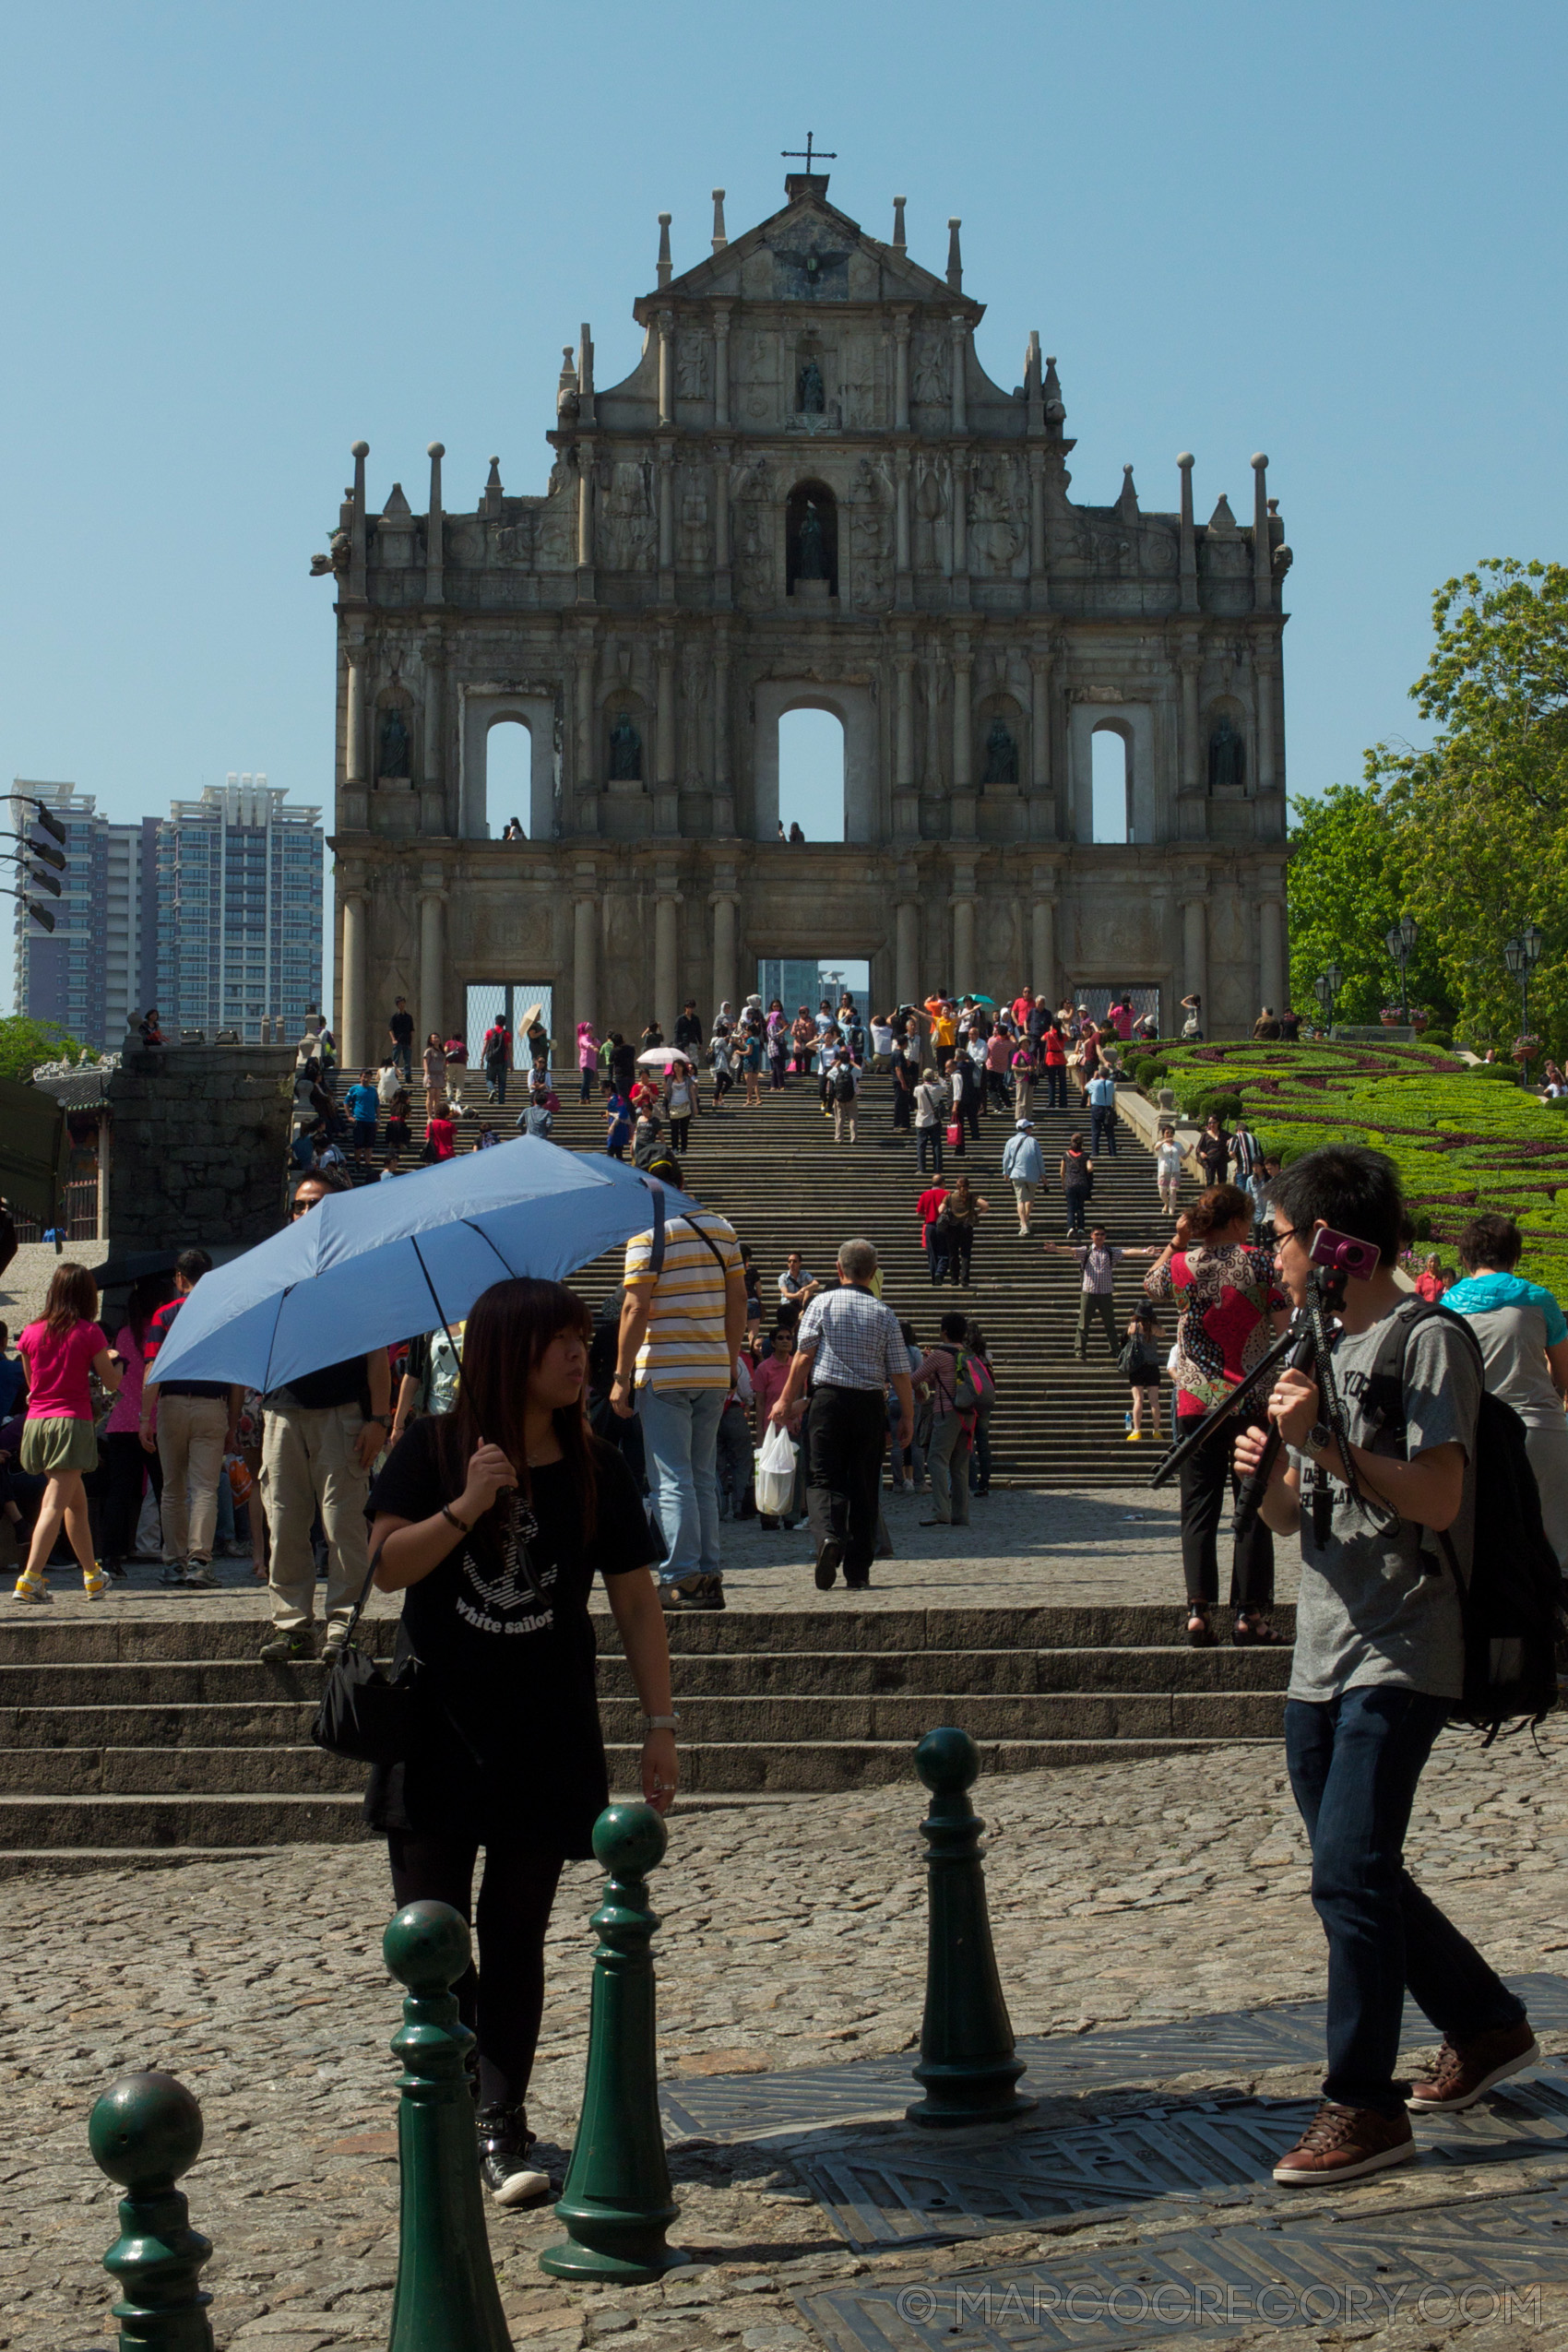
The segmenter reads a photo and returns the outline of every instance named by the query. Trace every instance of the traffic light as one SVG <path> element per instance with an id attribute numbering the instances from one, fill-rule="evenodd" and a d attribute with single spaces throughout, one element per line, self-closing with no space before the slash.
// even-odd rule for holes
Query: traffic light
<path id="1" fill-rule="evenodd" d="M 24 870 L 27 880 L 56 898 L 62 895 L 62 884 L 53 875 L 66 873 L 68 857 L 57 845 L 67 841 L 67 830 L 43 801 L 33 795 L 11 793 L 0 799 L 20 803 L 33 812 L 33 821 L 52 838 L 45 840 L 34 837 L 30 831 L 19 829 L 14 843 L 6 845 L 2 853 L 16 860 Z M 50 933 L 56 930 L 54 913 L 20 889 L 6 892 L 25 905 L 30 917 Z M 28 864 L 29 858 L 39 860 L 41 864 Z"/>

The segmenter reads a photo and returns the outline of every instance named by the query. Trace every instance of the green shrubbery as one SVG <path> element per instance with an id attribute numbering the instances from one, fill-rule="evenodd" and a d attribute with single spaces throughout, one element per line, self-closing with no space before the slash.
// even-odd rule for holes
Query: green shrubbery
<path id="1" fill-rule="evenodd" d="M 1420 1238 L 1441 1249 L 1478 1210 L 1497 1210 L 1516 1216 L 1527 1237 L 1523 1270 L 1568 1300 L 1568 1121 L 1519 1085 L 1509 1065 L 1469 1066 L 1429 1041 L 1420 1046 L 1277 1045 L 1247 1043 L 1170 1049 L 1170 1082 L 1189 1116 L 1200 1119 L 1219 1105 L 1228 1126 L 1242 1114 L 1265 1145 L 1286 1163 L 1332 1140 L 1364 1142 L 1389 1154 L 1400 1170 Z"/>

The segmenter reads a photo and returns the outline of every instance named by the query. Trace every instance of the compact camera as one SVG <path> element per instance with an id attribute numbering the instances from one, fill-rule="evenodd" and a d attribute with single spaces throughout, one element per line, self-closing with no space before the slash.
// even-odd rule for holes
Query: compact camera
<path id="1" fill-rule="evenodd" d="M 1372 1278 L 1377 1271 L 1381 1253 L 1376 1245 L 1323 1226 L 1314 1231 L 1310 1254 L 1312 1264 L 1331 1272 L 1364 1280 Z"/>

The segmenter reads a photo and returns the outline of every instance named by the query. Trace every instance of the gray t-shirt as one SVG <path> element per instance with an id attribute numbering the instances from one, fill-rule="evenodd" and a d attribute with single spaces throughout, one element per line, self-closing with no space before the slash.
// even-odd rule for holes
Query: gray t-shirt
<path id="1" fill-rule="evenodd" d="M 1462 1696 L 1464 1656 L 1458 1590 L 1436 1538 L 1409 1521 L 1383 1524 L 1336 1479 L 1331 1537 L 1321 1551 L 1313 1541 L 1309 1506 L 1314 1482 L 1323 1476 L 1292 1449 L 1291 1459 L 1302 1477 L 1301 1576 L 1289 1697 L 1322 1703 L 1351 1687 L 1386 1683 L 1451 1699 Z M 1481 1385 L 1479 1365 L 1466 1335 L 1433 1318 L 1420 1324 L 1406 1341 L 1404 1400 L 1407 1458 L 1454 1441 L 1465 1447 L 1467 1467 L 1461 1512 L 1447 1534 L 1462 1574 L 1468 1577 L 1474 1533 L 1474 1443 Z M 1333 1361 L 1352 1443 L 1398 1458 L 1397 1434 L 1369 1425 L 1363 1408 L 1366 1386 L 1387 1332 L 1387 1318 L 1362 1332 L 1339 1337 Z"/>

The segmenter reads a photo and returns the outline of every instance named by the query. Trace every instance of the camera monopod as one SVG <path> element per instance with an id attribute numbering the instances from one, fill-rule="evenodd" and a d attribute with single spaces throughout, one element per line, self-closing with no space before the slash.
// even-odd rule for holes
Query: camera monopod
<path id="1" fill-rule="evenodd" d="M 1158 1489 L 1177 1474 L 1183 1463 L 1229 1422 L 1248 1420 L 1280 1365 L 1309 1372 L 1320 1390 L 1320 1419 L 1332 1431 L 1347 1485 L 1358 1491 L 1332 1360 L 1335 1332 L 1328 1320 L 1343 1307 L 1346 1280 L 1352 1275 L 1366 1280 L 1375 1272 L 1380 1254 L 1375 1247 L 1325 1227 L 1315 1229 L 1312 1245 L 1313 1272 L 1307 1299 L 1287 1331 L 1241 1381 L 1167 1453 L 1155 1470 L 1150 1484 Z M 1261 1460 L 1238 1489 L 1231 1532 L 1237 1538 L 1251 1533 L 1282 1444 L 1277 1423 L 1270 1422 Z M 1319 1548 L 1326 1541 L 1331 1526 L 1332 1493 L 1322 1482 L 1312 1491 L 1313 1538 Z"/>

